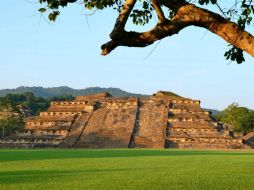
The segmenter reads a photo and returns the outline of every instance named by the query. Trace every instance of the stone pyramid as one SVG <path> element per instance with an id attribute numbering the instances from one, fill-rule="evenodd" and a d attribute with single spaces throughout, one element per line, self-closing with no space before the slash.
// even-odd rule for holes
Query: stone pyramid
<path id="1" fill-rule="evenodd" d="M 199 100 L 193 100 L 181 97 L 173 93 L 160 91 L 150 97 L 145 98 L 131 97 L 124 97 L 120 98 L 114 97 L 107 93 L 102 93 L 86 96 L 78 96 L 74 101 L 56 102 L 52 102 L 47 112 L 42 112 L 39 116 L 26 119 L 26 126 L 24 132 L 13 135 L 0 143 L 1 146 L 25 147 L 52 147 L 75 148 L 176 148 L 211 149 L 236 149 L 251 148 L 242 137 L 236 137 L 232 131 L 225 129 L 221 123 L 215 122 L 210 113 L 201 109 Z"/>

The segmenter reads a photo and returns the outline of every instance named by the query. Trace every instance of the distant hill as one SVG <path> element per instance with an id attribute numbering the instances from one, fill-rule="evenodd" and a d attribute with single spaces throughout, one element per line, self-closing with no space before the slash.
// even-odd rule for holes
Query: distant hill
<path id="1" fill-rule="evenodd" d="M 205 111 L 208 111 L 212 112 L 213 117 L 214 116 L 220 113 L 221 111 L 215 109 L 211 109 L 203 108 Z"/>
<path id="2" fill-rule="evenodd" d="M 32 92 L 35 96 L 40 97 L 48 98 L 51 97 L 67 95 L 71 95 L 75 96 L 92 94 L 102 92 L 107 92 L 116 97 L 122 97 L 131 96 L 129 97 L 137 96 L 139 97 L 148 96 L 146 95 L 131 93 L 124 91 L 118 88 L 109 88 L 91 87 L 83 89 L 75 89 L 65 86 L 48 88 L 38 87 L 28 87 L 22 86 L 14 89 L 4 89 L 0 90 L 0 97 L 4 96 L 8 94 L 22 94 L 26 92 Z"/>
<path id="3" fill-rule="evenodd" d="M 75 89 L 65 86 L 48 88 L 40 87 L 28 87 L 22 86 L 17 88 L 11 89 L 4 89 L 0 90 L 0 97 L 2 97 L 8 94 L 23 94 L 26 92 L 31 92 L 37 97 L 49 98 L 54 97 L 58 97 L 66 95 L 70 95 L 74 96 L 85 95 L 93 94 L 101 92 L 107 92 L 116 97 L 135 97 L 133 96 L 140 97 L 146 97 L 150 95 L 137 94 L 128 92 L 127 92 L 118 88 L 111 88 L 91 87 L 83 89 Z M 210 111 L 211 111 L 213 115 L 215 115 L 219 113 L 221 111 L 213 109 L 208 109 L 204 108 L 205 110 Z M 167 92 L 161 91 L 167 94 L 179 96 L 171 92 Z"/>

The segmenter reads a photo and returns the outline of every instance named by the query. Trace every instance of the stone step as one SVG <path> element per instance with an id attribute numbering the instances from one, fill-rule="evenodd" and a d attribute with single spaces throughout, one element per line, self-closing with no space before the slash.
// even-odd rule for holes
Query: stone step
<path id="1" fill-rule="evenodd" d="M 36 117 L 36 118 L 32 120 L 27 122 L 28 123 L 36 123 L 38 124 L 46 122 L 55 122 L 59 121 L 64 122 L 72 121 L 74 119 L 75 115 L 61 115 L 57 116 L 55 115 L 51 116 L 47 115 L 48 116 L 42 116 Z"/>
<path id="2" fill-rule="evenodd" d="M 212 121 L 213 120 L 209 119 L 205 118 L 206 119 L 200 118 L 184 117 L 179 117 L 181 118 L 175 117 L 171 118 L 168 118 L 168 122 L 172 123 L 181 122 L 187 122 L 191 123 L 195 122 L 202 123 L 208 123 Z"/>
<path id="3" fill-rule="evenodd" d="M 194 139 L 205 138 L 209 139 L 216 138 L 221 139 L 219 138 L 226 139 L 230 139 L 233 138 L 228 135 L 230 134 L 225 133 L 219 133 L 215 132 L 211 133 L 203 132 L 205 133 L 177 133 L 171 132 L 166 136 L 169 138 L 189 138 Z"/>
<path id="4" fill-rule="evenodd" d="M 54 122 L 38 122 L 26 123 L 25 130 L 62 130 L 60 129 L 65 130 L 69 130 L 69 129 L 71 126 L 72 125 L 72 121 L 64 121 L 66 122 L 60 121 L 56 121 Z"/>
<path id="5" fill-rule="evenodd" d="M 210 116 L 210 112 L 206 111 L 193 111 L 186 109 L 174 109 L 170 108 L 172 109 L 168 109 L 168 111 L 174 114 L 174 115 L 182 113 L 183 114 L 184 113 L 195 114 L 202 115 L 206 115 Z"/>
<path id="6" fill-rule="evenodd" d="M 57 105 L 59 106 L 50 106 L 48 110 L 50 112 L 81 112 L 85 110 L 85 105 L 80 105 L 72 106 L 74 105 L 63 106 Z"/>
<path id="7" fill-rule="evenodd" d="M 165 148 L 175 148 L 192 149 L 248 149 L 250 148 L 244 145 L 240 142 L 223 143 L 217 142 L 187 142 L 183 143 L 179 142 L 166 142 L 165 144 Z"/>
<path id="8" fill-rule="evenodd" d="M 183 121 L 185 122 L 169 122 L 167 123 L 167 127 L 170 129 L 218 129 L 216 128 L 220 129 L 222 129 L 213 124 L 213 122 L 207 122 L 209 121 L 201 122 L 197 121 L 189 122 Z"/>
<path id="9" fill-rule="evenodd" d="M 72 127 L 70 132 L 67 135 L 65 139 L 59 146 L 62 147 L 71 147 L 75 146 L 85 127 L 88 121 L 92 114 L 93 113 L 83 113 L 82 115 L 78 116 L 78 117 L 75 121 Z"/>
<path id="10" fill-rule="evenodd" d="M 194 138 L 178 137 L 173 137 L 175 138 L 168 137 L 170 138 L 166 138 L 166 140 L 171 141 L 176 143 L 180 142 L 178 143 L 183 143 L 187 142 L 192 143 L 198 143 L 200 142 L 211 143 L 215 142 L 220 143 L 241 143 L 242 145 L 242 139 L 238 139 L 228 138 L 229 139 L 221 138 Z"/>
<path id="11" fill-rule="evenodd" d="M 68 106 L 83 105 L 87 105 L 87 101 L 59 101 L 61 102 L 57 101 L 52 101 L 51 104 L 51 106 Z"/>
<path id="12" fill-rule="evenodd" d="M 69 111 L 61 112 L 53 112 L 47 111 L 49 112 L 40 112 L 40 116 L 66 116 L 70 115 L 71 116 L 79 115 L 83 112 L 67 112 Z"/>
<path id="13" fill-rule="evenodd" d="M 193 132 L 191 131 L 196 132 L 219 132 L 217 128 L 213 127 L 207 127 L 195 128 L 181 127 L 183 128 L 176 127 L 172 127 L 168 129 L 170 130 L 168 131 L 173 132 Z"/>

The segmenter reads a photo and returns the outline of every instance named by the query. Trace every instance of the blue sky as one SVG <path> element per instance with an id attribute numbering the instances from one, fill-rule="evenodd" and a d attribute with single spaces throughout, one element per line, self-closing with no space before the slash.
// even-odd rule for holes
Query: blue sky
<path id="1" fill-rule="evenodd" d="M 149 94 L 161 90 L 171 91 L 193 99 L 201 99 L 203 107 L 222 109 L 233 102 L 237 102 L 241 105 L 254 109 L 254 88 L 252 87 L 254 79 L 254 58 L 247 56 L 247 60 L 244 64 L 240 65 L 226 61 L 223 56 L 224 52 L 227 48 L 227 44 L 218 37 L 202 29 L 192 27 L 184 30 L 178 35 L 162 40 L 159 44 L 155 44 L 146 48 L 131 48 L 119 47 L 108 56 L 104 57 L 100 55 L 100 45 L 108 41 L 108 35 L 111 31 L 117 14 L 109 10 L 101 12 L 97 11 L 93 16 L 85 16 L 81 6 L 75 5 L 69 7 L 62 11 L 60 16 L 56 23 L 49 23 L 42 18 L 38 12 L 38 4 L 29 3 L 29 0 L 9 0 L 0 3 L 0 72 L 0 89 L 7 88 L 14 88 L 20 86 L 41 86 L 45 87 L 62 86 L 69 86 L 75 88 L 82 88 L 95 86 L 106 87 L 117 87 L 131 92 Z M 128 29 L 133 29 L 129 24 Z"/>

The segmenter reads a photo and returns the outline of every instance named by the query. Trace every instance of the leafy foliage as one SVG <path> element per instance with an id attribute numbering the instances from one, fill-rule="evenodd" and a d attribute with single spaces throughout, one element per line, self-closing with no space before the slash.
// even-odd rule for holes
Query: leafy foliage
<path id="1" fill-rule="evenodd" d="M 36 115 L 41 111 L 46 111 L 49 106 L 49 100 L 39 97 L 35 97 L 33 93 L 29 92 L 22 94 L 8 94 L 4 97 L 0 97 L 0 109 L 4 110 L 6 106 L 11 106 L 14 111 L 19 111 L 26 116 L 29 115 Z"/>
<path id="2" fill-rule="evenodd" d="M 227 6 L 220 6 L 221 2 L 217 0 L 199 0 L 197 1 L 191 0 L 190 3 L 197 4 L 205 6 L 212 5 L 217 7 L 221 13 L 226 19 L 234 21 L 238 24 L 240 28 L 245 29 L 246 26 L 251 24 L 253 19 L 254 11 L 254 0 L 238 0 L 227 3 Z M 149 0 L 138 0 L 139 4 L 133 9 L 130 15 L 134 24 L 143 26 L 149 23 L 153 16 L 154 8 L 151 4 Z M 39 13 L 44 13 L 48 12 L 48 19 L 51 21 L 55 21 L 60 13 L 60 7 L 66 7 L 70 3 L 76 2 L 78 0 L 39 0 L 39 4 L 47 5 L 39 9 Z M 102 10 L 106 8 L 112 8 L 120 12 L 123 6 L 124 0 L 82 0 L 81 2 L 86 9 L 91 10 Z M 226 51 L 224 55 L 227 60 L 235 61 L 239 64 L 245 62 L 243 51 L 235 46 L 230 46 L 230 50 Z M 171 19 L 175 15 L 174 10 L 168 9 L 169 19 Z"/>
<path id="3" fill-rule="evenodd" d="M 172 92 L 166 91 L 160 91 L 158 92 L 166 96 L 180 97 L 182 96 L 179 96 L 179 95 Z"/>
<path id="4" fill-rule="evenodd" d="M 134 9 L 131 15 L 129 16 L 131 17 L 134 24 L 139 25 L 144 25 L 148 23 L 149 23 L 150 19 L 152 19 L 152 14 L 153 8 L 150 3 L 151 2 L 143 1 L 142 8 L 143 9 Z"/>
<path id="5" fill-rule="evenodd" d="M 243 50 L 240 49 L 234 46 L 230 45 L 228 46 L 232 46 L 229 50 L 225 52 L 224 56 L 225 56 L 227 60 L 235 61 L 239 64 L 243 63 L 245 60 L 243 53 Z"/>
<path id="6" fill-rule="evenodd" d="M 0 138 L 4 138 L 4 137 L 9 135 L 17 131 L 23 130 L 24 124 L 23 120 L 22 115 L 17 109 L 13 109 L 13 106 L 9 105 L 8 105 L 4 107 L 1 107 L 0 118 Z"/>
<path id="7" fill-rule="evenodd" d="M 85 0 L 83 1 L 86 8 L 91 10 L 92 9 L 96 8 L 99 9 L 103 9 L 107 7 L 111 7 L 116 4 L 117 4 L 118 1 L 110 0 Z"/>
<path id="8" fill-rule="evenodd" d="M 206 5 L 210 3 L 212 4 L 216 4 L 217 2 L 217 0 L 199 0 L 199 2 L 198 0 L 199 4 L 203 5 L 206 4 Z"/>
<path id="9" fill-rule="evenodd" d="M 234 126 L 234 130 L 238 132 L 249 132 L 254 130 L 254 111 L 247 109 L 249 108 L 241 107 L 235 103 L 234 103 L 230 105 L 224 110 L 215 116 L 215 118 L 219 121 L 223 122 L 228 123 Z"/>
<path id="10" fill-rule="evenodd" d="M 24 118 L 28 116 L 32 116 L 37 115 L 42 111 L 46 111 L 47 110 L 49 106 L 51 101 L 61 101 L 70 100 L 74 99 L 74 97 L 70 95 L 56 96 L 49 98 L 35 97 L 33 93 L 29 92 L 22 94 L 8 94 L 4 97 L 0 97 L 0 138 L 2 138 L 11 134 L 18 131 L 22 130 L 24 126 Z"/>

